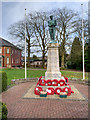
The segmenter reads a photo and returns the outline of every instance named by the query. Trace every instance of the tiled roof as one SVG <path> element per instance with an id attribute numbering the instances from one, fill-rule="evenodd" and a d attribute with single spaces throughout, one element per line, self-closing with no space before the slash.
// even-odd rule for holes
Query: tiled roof
<path id="1" fill-rule="evenodd" d="M 0 37 L 0 46 L 5 47 L 12 47 L 17 49 L 22 50 L 20 49 L 19 48 L 8 41 Z"/>

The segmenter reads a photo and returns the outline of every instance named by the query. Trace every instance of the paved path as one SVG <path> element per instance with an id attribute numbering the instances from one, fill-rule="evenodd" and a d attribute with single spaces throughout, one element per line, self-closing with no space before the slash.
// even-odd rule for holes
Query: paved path
<path id="1" fill-rule="evenodd" d="M 13 87 L 9 89 L 5 92 L 3 92 L 2 97 L 2 101 L 6 103 L 7 104 L 8 112 L 8 118 L 87 118 L 88 116 L 88 101 L 80 101 L 64 100 L 49 100 L 41 99 L 43 100 L 37 99 L 22 99 L 22 97 L 30 86 L 33 86 L 31 85 L 36 83 L 34 82 L 29 82 L 25 83 L 22 83 Z M 74 85 L 87 99 L 88 95 L 88 86 L 83 85 L 79 84 L 71 83 L 69 84 L 74 84 Z"/>

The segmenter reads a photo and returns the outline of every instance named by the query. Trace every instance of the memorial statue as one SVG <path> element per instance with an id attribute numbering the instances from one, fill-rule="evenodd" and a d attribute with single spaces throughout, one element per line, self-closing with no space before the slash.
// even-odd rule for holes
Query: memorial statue
<path id="1" fill-rule="evenodd" d="M 51 40 L 50 43 L 58 43 L 55 41 L 55 37 L 56 27 L 55 29 L 56 24 L 56 20 L 53 20 L 53 16 L 51 14 L 50 19 L 48 22 L 49 30 Z"/>

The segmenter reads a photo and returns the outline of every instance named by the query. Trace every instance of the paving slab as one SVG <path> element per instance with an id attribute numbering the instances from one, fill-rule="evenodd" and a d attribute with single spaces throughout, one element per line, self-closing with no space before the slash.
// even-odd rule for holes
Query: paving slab
<path id="1" fill-rule="evenodd" d="M 36 89 L 36 84 L 32 85 L 27 91 L 28 92 L 25 92 L 24 96 L 21 98 L 28 99 L 52 99 L 65 100 L 86 100 L 86 98 L 74 87 L 76 86 L 71 85 L 71 90 L 75 92 L 70 94 L 72 95 L 68 96 L 66 97 L 68 98 L 60 98 L 59 95 L 54 94 L 52 95 L 47 95 L 47 97 L 40 97 L 40 96 L 35 94 L 34 91 L 35 87 Z M 39 86 L 41 87 L 45 90 L 48 88 L 53 87 L 54 89 L 58 87 L 56 86 L 46 86 L 48 87 L 44 86 Z"/>
<path id="2" fill-rule="evenodd" d="M 36 82 L 27 82 L 25 83 L 21 83 L 13 87 L 2 93 L 2 100 L 5 104 L 6 103 L 8 110 L 8 118 L 88 118 L 88 86 L 74 83 L 70 83 L 71 86 L 75 86 L 75 88 L 87 99 L 83 100 L 66 100 L 48 99 L 23 99 L 22 96 L 25 95 L 25 94 L 29 88 L 36 84 Z"/>

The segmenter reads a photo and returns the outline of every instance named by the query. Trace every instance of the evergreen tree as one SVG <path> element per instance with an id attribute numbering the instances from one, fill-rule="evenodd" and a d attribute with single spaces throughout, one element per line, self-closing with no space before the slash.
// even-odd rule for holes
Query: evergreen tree
<path id="1" fill-rule="evenodd" d="M 90 68 L 89 70 L 90 66 L 90 54 L 89 56 L 90 52 L 90 43 L 89 42 L 85 44 L 85 71 L 90 72 Z"/>
<path id="2" fill-rule="evenodd" d="M 77 69 L 81 70 L 82 68 L 82 47 L 81 42 L 80 42 L 78 37 L 75 37 L 74 42 L 73 40 L 71 51 L 70 58 L 71 68 L 73 69 Z"/>
<path id="3" fill-rule="evenodd" d="M 59 67 L 60 65 L 61 69 L 65 69 L 61 67 L 62 54 L 63 48 L 62 50 L 62 45 L 60 45 L 59 48 Z M 67 57 L 68 55 L 65 49 L 64 56 L 64 67 L 67 67 L 65 66 L 67 63 Z"/>
<path id="4" fill-rule="evenodd" d="M 35 55 L 33 55 L 33 59 L 36 60 L 39 58 Z"/>

